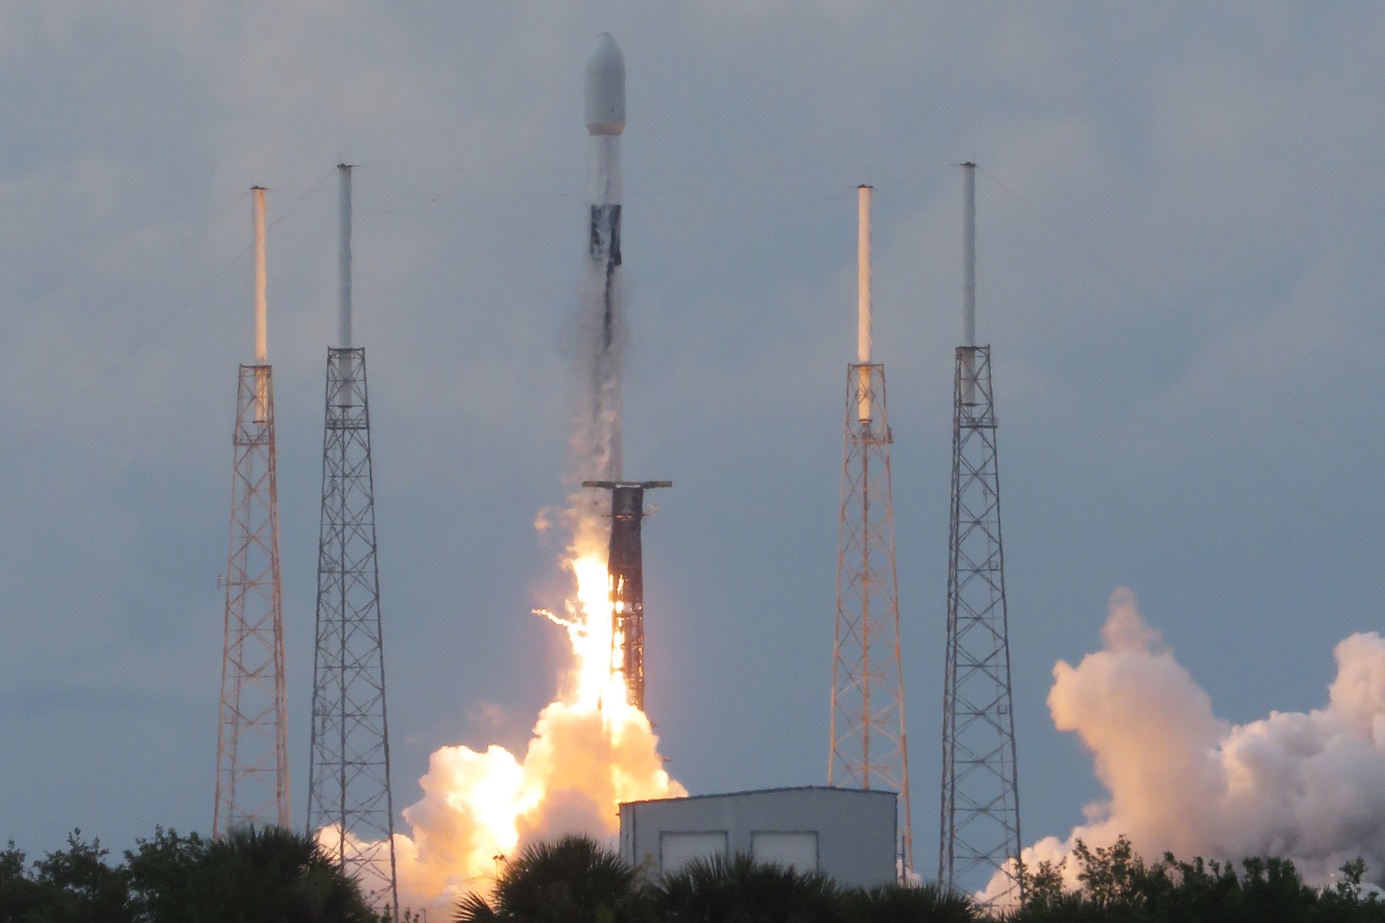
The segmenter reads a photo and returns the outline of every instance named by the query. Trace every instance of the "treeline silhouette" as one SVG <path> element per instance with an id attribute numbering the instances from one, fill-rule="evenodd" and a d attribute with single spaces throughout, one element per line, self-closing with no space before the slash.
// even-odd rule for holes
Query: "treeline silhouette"
<path id="1" fill-rule="evenodd" d="M 12 841 L 0 854 L 0 923 L 382 923 L 384 918 L 371 909 L 355 882 L 344 874 L 311 836 L 274 827 L 248 827 L 214 840 L 157 829 L 152 839 L 138 841 L 135 849 L 124 852 L 122 863 L 109 864 L 109 853 L 96 838 L 87 842 L 78 830 L 68 836 L 67 847 L 30 862 Z"/>
<path id="2" fill-rule="evenodd" d="M 491 889 L 466 895 L 451 910 L 454 923 L 1069 923 L 1329 923 L 1385 922 L 1385 903 L 1364 879 L 1367 870 L 1360 859 L 1346 863 L 1331 888 L 1308 886 L 1290 860 L 1251 857 L 1240 861 L 1181 861 L 1168 853 L 1158 862 L 1145 862 L 1125 839 L 1094 849 L 1079 841 L 1069 859 L 1076 887 L 1065 886 L 1064 869 L 1045 863 L 1020 870 L 1026 899 L 1022 907 L 992 912 L 964 896 L 932 885 L 843 888 L 823 874 L 757 862 L 747 856 L 703 858 L 662 879 L 633 867 L 591 837 L 571 836 L 528 846 L 505 865 Z M 387 923 L 382 915 L 309 835 L 272 828 L 238 830 L 216 841 L 159 829 L 113 864 L 108 849 L 74 831 L 64 848 L 32 861 L 11 842 L 0 854 L 0 923 Z M 421 918 L 407 911 L 401 923 L 415 923 Z"/>
<path id="3" fill-rule="evenodd" d="M 503 869 L 489 893 L 472 892 L 455 905 L 455 923 L 896 923 L 1100 923 L 1272 923 L 1385 921 L 1385 906 L 1362 881 L 1366 870 L 1361 860 L 1346 863 L 1335 886 L 1321 890 L 1307 885 L 1289 860 L 1249 858 L 1239 863 L 1178 859 L 1168 854 L 1159 862 L 1145 863 L 1124 836 L 1111 846 L 1092 849 L 1079 840 L 1072 856 L 1078 887 L 1065 888 L 1063 870 L 1048 863 L 1020 870 L 1026 898 L 1022 907 L 992 912 L 965 896 L 932 886 L 889 885 L 869 889 L 840 887 L 824 874 L 756 862 L 747 856 L 702 858 L 666 877 L 646 876 L 590 838 L 572 836 L 529 846 Z"/>

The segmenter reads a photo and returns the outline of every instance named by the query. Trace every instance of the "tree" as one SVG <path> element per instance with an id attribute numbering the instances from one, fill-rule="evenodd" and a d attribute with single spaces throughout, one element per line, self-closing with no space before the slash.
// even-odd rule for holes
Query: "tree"
<path id="1" fill-rule="evenodd" d="M 519 923 L 623 923 L 642 918 L 642 894 L 635 886 L 634 869 L 590 837 L 569 835 L 551 843 L 536 843 L 525 847 L 500 875 L 490 900 L 474 892 L 459 900 L 453 918 L 460 923 L 486 923 L 490 921 L 513 921 Z"/>
<path id="2" fill-rule="evenodd" d="M 153 839 L 137 841 L 136 849 L 124 852 L 125 863 L 111 868 L 99 840 L 85 841 L 78 830 L 69 835 L 66 847 L 31 863 L 12 842 L 0 854 L 0 923 L 380 923 L 388 919 L 371 911 L 356 885 L 309 836 L 275 828 L 237 830 L 216 843 L 157 827 Z"/>
<path id="3" fill-rule="evenodd" d="M 854 923 L 974 923 L 981 920 L 981 914 L 976 904 L 966 896 L 935 885 L 910 886 L 894 884 L 867 889 L 852 889 L 844 895 L 846 918 Z"/>
<path id="4" fill-rule="evenodd" d="M 1127 906 L 1142 903 L 1146 896 L 1143 889 L 1149 874 L 1142 859 L 1134 853 L 1130 840 L 1122 834 L 1111 847 L 1098 847 L 1094 852 L 1080 838 L 1076 841 L 1073 852 L 1081 866 L 1077 878 L 1083 885 L 1085 898 L 1099 907 L 1112 906 Z"/>
<path id="5" fill-rule="evenodd" d="M 1017 860 L 1017 877 L 1024 902 L 1033 905 L 1043 905 L 1060 901 L 1064 896 L 1064 890 L 1061 866 L 1056 866 L 1049 860 L 1042 860 L 1033 869 L 1021 858 Z"/>
<path id="6" fill-rule="evenodd" d="M 18 849 L 13 841 L 9 841 L 6 848 L 0 852 L 0 921 L 22 920 L 39 903 L 39 888 L 27 873 L 28 861 L 26 855 Z"/>
<path id="7" fill-rule="evenodd" d="M 128 905 L 128 891 L 123 871 L 107 866 L 105 859 L 110 852 L 100 845 L 99 839 L 83 840 L 80 830 L 75 830 L 67 837 L 67 849 L 53 852 L 35 862 L 29 876 L 28 901 L 30 905 L 25 915 L 17 918 L 54 923 L 82 923 L 99 920 L 105 923 L 125 923 L 132 920 Z M 7 850 L 7 862 L 13 867 L 17 861 L 22 867 L 23 855 L 12 849 Z"/>
<path id="8" fill-rule="evenodd" d="M 1121 836 L 1113 846 L 1091 849 L 1079 841 L 1072 850 L 1082 888 L 1065 894 L 1055 868 L 1040 869 L 1044 887 L 1026 889 L 1027 901 L 1021 909 L 1000 916 L 1005 923 L 1173 923 L 1385 923 L 1385 904 L 1361 895 L 1365 864 L 1357 860 L 1342 867 L 1343 880 L 1337 888 L 1319 892 L 1305 883 L 1289 859 L 1248 857 L 1237 866 L 1230 862 L 1207 861 L 1200 857 L 1186 863 L 1167 852 L 1159 863 L 1148 865 L 1134 853 L 1126 838 Z"/>
<path id="9" fill-rule="evenodd" d="M 245 827 L 212 842 L 193 834 L 187 837 L 159 828 L 152 840 L 140 840 L 136 850 L 126 853 L 126 873 L 130 884 L 131 904 L 137 923 L 349 923 L 375 923 L 379 918 L 364 901 L 355 882 L 324 852 L 312 836 L 276 827 Z"/>
<path id="10" fill-rule="evenodd" d="M 208 919 L 223 923 L 367 923 L 377 918 L 361 896 L 358 886 L 322 849 L 312 836 L 276 827 L 246 827 L 235 830 L 210 844 L 201 860 L 201 880 L 213 902 Z"/>
<path id="11" fill-rule="evenodd" d="M 483 896 L 473 891 L 461 898 L 458 902 L 454 918 L 457 923 L 497 923 L 501 918 L 497 912 Z"/>
<path id="12" fill-rule="evenodd" d="M 674 923 L 834 923 L 847 919 L 842 892 L 821 872 L 800 872 L 782 865 L 761 863 L 742 853 L 730 859 L 719 856 L 697 860 L 665 878 L 653 891 L 653 901 L 661 919 Z"/>
<path id="13" fill-rule="evenodd" d="M 193 911 L 203 899 L 203 869 L 209 844 L 195 833 L 183 838 L 175 831 L 157 827 L 152 840 L 138 839 L 136 849 L 125 851 L 125 872 L 129 884 L 131 909 L 134 919 L 140 923 L 158 923 L 165 920 L 196 919 Z"/>

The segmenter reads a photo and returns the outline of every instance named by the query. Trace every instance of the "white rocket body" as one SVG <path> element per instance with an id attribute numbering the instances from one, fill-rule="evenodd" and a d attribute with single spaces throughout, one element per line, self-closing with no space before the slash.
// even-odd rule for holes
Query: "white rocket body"
<path id="1" fill-rule="evenodd" d="M 625 126 L 625 69 L 622 53 L 611 35 L 602 33 L 588 59 L 585 74 L 585 111 L 589 142 L 589 169 L 588 198 L 590 207 L 588 288 L 594 315 L 583 320 L 592 339 L 590 378 L 593 389 L 592 414 L 597 444 L 591 447 L 601 461 L 590 474 L 600 479 L 621 480 L 621 356 L 623 329 L 620 277 L 621 255 L 620 232 L 621 206 L 620 136 Z"/>

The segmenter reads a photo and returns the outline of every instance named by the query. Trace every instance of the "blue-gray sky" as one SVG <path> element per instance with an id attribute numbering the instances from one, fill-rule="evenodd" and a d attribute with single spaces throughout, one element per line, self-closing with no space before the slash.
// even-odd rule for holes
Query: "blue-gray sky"
<path id="1" fill-rule="evenodd" d="M 978 161 L 979 337 L 994 348 L 1024 834 L 1066 834 L 1099 788 L 1077 742 L 1055 731 L 1044 704 L 1054 662 L 1096 649 L 1108 594 L 1124 584 L 1228 720 L 1322 704 L 1336 640 L 1379 625 L 1385 327 L 1379 308 L 1385 223 L 1385 12 L 1371 4 L 1202 4 L 643 3 L 67 2 L 0 8 L 0 427 L 0 581 L 0 837 L 41 852 L 76 825 L 119 848 L 161 824 L 206 831 L 211 821 L 236 363 L 251 360 L 248 186 L 269 186 L 270 352 L 276 375 L 294 820 L 303 822 L 325 346 L 335 330 L 335 163 L 356 163 L 356 332 L 369 354 L 396 805 L 413 803 L 429 752 L 446 743 L 520 745 L 554 687 L 566 641 L 529 608 L 559 602 L 558 545 L 535 535 L 536 511 L 561 501 L 585 188 L 581 66 L 597 32 L 612 31 L 628 64 L 624 251 L 632 346 L 626 386 L 626 474 L 674 480 L 645 529 L 648 701 L 674 775 L 694 793 L 825 781 L 845 364 L 854 357 L 855 184 L 875 184 L 876 346 L 888 374 L 917 864 L 935 864 L 952 357 L 960 326 L 960 160 Z"/>

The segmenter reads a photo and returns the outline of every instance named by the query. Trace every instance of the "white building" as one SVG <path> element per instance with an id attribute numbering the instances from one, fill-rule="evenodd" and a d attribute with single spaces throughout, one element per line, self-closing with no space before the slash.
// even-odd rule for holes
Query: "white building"
<path id="1" fill-rule="evenodd" d="M 671 873 L 699 856 L 747 854 L 759 860 L 787 865 L 803 871 L 821 871 L 845 886 L 872 886 L 896 881 L 897 794 L 890 792 L 822 787 L 801 787 L 621 803 L 620 808 L 620 851 L 622 858 L 653 876 Z"/>

